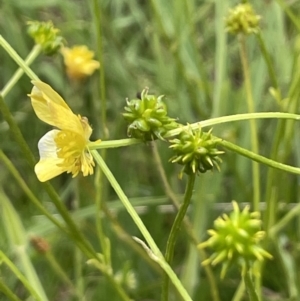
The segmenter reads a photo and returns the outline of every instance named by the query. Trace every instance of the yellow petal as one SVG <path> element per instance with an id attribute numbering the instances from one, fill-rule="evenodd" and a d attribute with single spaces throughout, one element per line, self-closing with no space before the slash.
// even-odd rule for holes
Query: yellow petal
<path id="1" fill-rule="evenodd" d="M 38 82 L 34 81 L 34 86 L 30 95 L 33 108 L 38 118 L 47 123 L 60 129 L 65 130 L 69 130 L 77 133 L 83 136 L 83 130 L 82 125 L 78 117 L 71 110 L 61 97 L 48 85 L 42 82 Z"/>
<path id="2" fill-rule="evenodd" d="M 62 162 L 62 159 L 58 158 L 48 158 L 44 159 L 41 159 L 35 166 L 35 172 L 39 180 L 39 181 L 44 182 L 49 180 L 61 174 L 66 171 L 64 168 L 58 166 L 58 164 Z"/>
<path id="3" fill-rule="evenodd" d="M 69 110 L 71 110 L 69 107 L 60 95 L 55 91 L 51 88 L 51 86 L 41 81 L 32 81 L 32 84 L 37 88 L 37 92 L 40 91 L 40 96 L 43 97 L 47 98 L 47 100 L 50 100 L 64 107 Z"/>

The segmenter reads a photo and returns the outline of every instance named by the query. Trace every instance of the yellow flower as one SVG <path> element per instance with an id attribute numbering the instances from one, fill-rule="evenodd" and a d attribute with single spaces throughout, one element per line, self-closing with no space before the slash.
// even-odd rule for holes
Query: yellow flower
<path id="1" fill-rule="evenodd" d="M 39 180 L 42 182 L 49 180 L 59 175 L 64 172 L 72 173 L 73 177 L 77 176 L 81 171 L 84 176 L 93 174 L 94 161 L 88 147 L 89 139 L 92 133 L 92 129 L 89 124 L 87 118 L 75 115 L 58 93 L 53 90 L 50 86 L 40 81 L 32 81 L 34 86 L 30 95 L 33 108 L 39 119 L 57 128 L 46 133 L 40 140 L 38 144 L 40 160 L 35 167 L 35 172 Z"/>
<path id="2" fill-rule="evenodd" d="M 94 52 L 90 51 L 87 47 L 83 45 L 84 46 L 75 46 L 72 48 L 62 48 L 61 52 L 64 58 L 64 62 L 66 66 L 66 70 L 68 75 L 71 79 L 81 79 L 87 76 L 92 75 L 94 71 L 100 67 L 100 62 L 93 60 Z"/>

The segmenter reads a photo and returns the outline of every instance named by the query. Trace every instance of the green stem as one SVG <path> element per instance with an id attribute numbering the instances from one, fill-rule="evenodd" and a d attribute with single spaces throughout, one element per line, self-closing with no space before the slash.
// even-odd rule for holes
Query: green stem
<path id="1" fill-rule="evenodd" d="M 298 16 L 294 14 L 292 10 L 290 9 L 288 5 L 286 5 L 284 1 L 280 0 L 276 0 L 276 1 L 279 5 L 285 12 L 288 16 L 299 32 L 300 32 L 300 24 Z"/>
<path id="2" fill-rule="evenodd" d="M 84 295 L 84 289 L 85 291 L 84 285 L 84 281 L 82 275 L 82 269 L 83 269 L 82 265 L 83 259 L 83 255 L 80 250 L 77 247 L 74 251 L 74 256 L 73 260 L 74 264 L 74 281 L 77 291 L 78 295 L 78 299 L 83 301 L 85 300 Z M 75 201 L 73 207 L 73 212 L 78 212 L 78 209 L 81 208 L 80 187 L 79 183 L 79 179 L 77 176 L 77 178 L 73 180 L 72 184 L 73 184 L 74 193 L 75 197 Z"/>
<path id="3" fill-rule="evenodd" d="M 87 263 L 97 268 L 102 272 L 104 273 L 108 280 L 111 284 L 116 292 L 118 293 L 122 300 L 127 301 L 132 301 L 132 299 L 128 297 L 126 293 L 120 284 L 116 280 L 112 274 L 112 272 L 110 269 L 110 267 L 106 267 L 99 259 L 99 261 L 89 260 Z"/>
<path id="4" fill-rule="evenodd" d="M 106 96 L 105 73 L 105 64 L 103 54 L 103 45 L 102 20 L 102 9 L 99 4 L 99 0 L 93 0 L 93 11 L 95 27 L 96 31 L 97 53 L 99 59 L 100 65 L 100 74 L 98 88 L 100 96 L 101 95 L 100 99 L 101 105 L 101 125 L 102 131 L 101 135 L 104 139 L 108 139 L 107 118 L 107 101 Z M 97 230 L 97 234 L 101 245 L 104 258 L 106 265 L 111 266 L 110 259 L 110 250 L 108 238 L 105 235 L 102 223 L 101 216 L 101 212 L 104 205 L 105 207 L 104 201 L 105 197 L 104 196 L 106 184 L 103 178 L 103 175 L 100 169 L 95 172 L 95 182 L 96 194 L 95 201 L 97 212 L 96 224 Z M 103 149 L 101 155 L 105 161 L 106 155 L 106 149 Z"/>
<path id="5" fill-rule="evenodd" d="M 291 144 L 293 132 L 295 126 L 289 122 L 285 120 L 281 120 L 278 124 L 275 132 L 272 146 L 270 156 L 271 159 L 278 161 L 285 161 L 288 157 L 291 151 Z M 278 195 L 277 190 L 279 186 L 278 181 L 280 181 L 278 175 L 274 169 L 269 169 L 267 176 L 265 198 L 267 205 L 265 213 L 264 220 L 265 230 L 268 231 L 272 227 L 276 220 L 277 213 L 278 199 Z M 293 77 L 293 79 L 290 85 L 288 95 L 289 103 L 285 103 L 285 110 L 288 110 L 288 112 L 296 112 L 298 108 L 299 90 L 300 78 L 300 74 L 297 70 Z M 282 102 L 279 98 L 279 103 L 282 107 Z"/>
<path id="6" fill-rule="evenodd" d="M 81 300 L 85 300 L 84 296 L 84 292 L 85 288 L 84 285 L 84 281 L 82 273 L 82 261 L 83 257 L 82 254 L 78 248 L 77 247 L 74 251 L 74 280 L 76 288 L 78 295 L 78 299 Z"/>
<path id="7" fill-rule="evenodd" d="M 38 78 L 36 74 L 30 69 L 24 61 L 10 45 L 0 34 L 0 44 L 6 51 L 11 57 L 21 68 L 28 76 L 30 78 L 33 80 L 38 80 Z"/>
<path id="8" fill-rule="evenodd" d="M 0 160 L 2 161 L 18 183 L 19 187 L 21 187 L 29 199 L 40 211 L 42 213 L 54 224 L 61 230 L 66 233 L 67 233 L 67 231 L 64 225 L 60 223 L 57 219 L 52 216 L 39 201 L 27 185 L 17 170 L 12 163 L 3 152 L 0 148 Z"/>
<path id="9" fill-rule="evenodd" d="M 240 301 L 244 299 L 245 285 L 245 283 L 242 279 L 236 290 L 232 299 L 232 301 Z"/>
<path id="10" fill-rule="evenodd" d="M 24 70 L 20 67 L 18 69 L 10 79 L 0 93 L 1 94 L 4 99 L 10 91 L 15 85 L 22 76 L 24 74 Z M 32 50 L 29 54 L 25 60 L 25 64 L 28 66 L 36 59 L 41 52 L 41 46 L 39 45 L 35 45 Z"/>
<path id="11" fill-rule="evenodd" d="M 279 89 L 278 83 L 275 71 L 272 63 L 271 58 L 268 52 L 261 34 L 261 32 L 259 32 L 256 36 L 257 39 L 260 47 L 261 52 L 266 63 L 270 79 L 273 87 L 277 90 Z"/>
<path id="12" fill-rule="evenodd" d="M 45 258 L 46 258 L 49 264 L 53 270 L 62 281 L 69 286 L 69 287 L 76 295 L 76 289 L 72 282 L 69 278 L 65 272 L 58 263 L 54 256 L 53 255 L 49 249 L 45 254 Z"/>
<path id="13" fill-rule="evenodd" d="M 241 155 L 257 162 L 260 163 L 267 165 L 274 168 L 292 173 L 296 174 L 300 174 L 300 168 L 295 167 L 280 163 L 267 158 L 252 152 L 246 149 L 240 147 L 227 141 L 223 140 L 218 143 L 218 144 L 223 146 L 224 147 Z"/>
<path id="14" fill-rule="evenodd" d="M 108 239 L 105 234 L 104 228 L 102 222 L 102 209 L 105 205 L 103 201 L 103 182 L 102 171 L 98 168 L 95 173 L 95 177 L 94 181 L 95 187 L 95 195 L 96 217 L 96 226 L 97 234 L 104 258 L 105 264 L 111 266 L 110 261 L 110 248 L 108 245 Z"/>
<path id="15" fill-rule="evenodd" d="M 154 142 L 152 142 L 152 149 L 156 165 L 163 184 L 166 195 L 170 198 L 177 210 L 181 207 L 177 197 L 173 191 L 167 179 L 165 171 L 157 148 L 157 144 Z M 219 293 L 214 274 L 210 265 L 206 265 L 203 267 L 206 274 L 207 279 L 210 285 L 211 295 L 213 301 L 220 301 Z M 197 246 L 199 243 L 198 239 L 192 224 L 187 216 L 183 219 L 183 225 L 187 234 L 193 245 Z M 200 259 L 204 260 L 207 258 L 206 253 L 203 249 L 197 247 L 198 254 Z"/>
<path id="16" fill-rule="evenodd" d="M 299 217 L 300 211 L 300 204 L 297 204 L 293 209 L 288 212 L 285 216 L 281 218 L 281 220 L 276 223 L 269 231 L 269 233 L 268 233 L 270 237 L 273 237 L 279 232 L 288 224 L 290 223 L 293 218 Z"/>
<path id="17" fill-rule="evenodd" d="M 250 271 L 248 270 L 243 277 L 244 277 L 245 286 L 248 293 L 249 299 L 251 301 L 259 301 L 258 295 L 257 294 L 255 290 L 254 284 L 252 278 L 250 274 Z"/>
<path id="18" fill-rule="evenodd" d="M 6 286 L 2 280 L 1 278 L 0 281 L 0 291 L 4 293 L 3 294 L 7 297 L 12 301 L 23 301 L 9 289 L 10 288 Z"/>
<path id="19" fill-rule="evenodd" d="M 245 35 L 241 34 L 239 37 L 240 55 L 242 64 L 245 83 L 246 94 L 248 110 L 249 113 L 255 113 L 254 99 L 253 101 L 251 82 L 250 75 L 250 70 L 248 62 L 246 47 Z M 260 196 L 260 175 L 259 164 L 255 162 L 252 162 L 252 171 L 253 193 L 253 208 L 254 212 L 259 210 Z M 259 148 L 257 134 L 258 133 L 257 129 L 257 125 L 255 120 L 250 120 L 250 128 L 251 146 L 251 150 L 256 153 L 259 153 Z"/>
<path id="20" fill-rule="evenodd" d="M 266 112 L 264 113 L 248 113 L 238 114 L 213 118 L 206 120 L 198 122 L 185 126 L 180 127 L 176 129 L 169 131 L 165 136 L 164 134 L 164 138 L 166 138 L 178 135 L 182 131 L 187 129 L 191 127 L 193 129 L 197 129 L 200 127 L 202 128 L 221 124 L 230 122 L 246 120 L 257 119 L 269 119 L 267 118 L 289 119 L 300 120 L 300 115 L 296 114 L 276 112 Z"/>
<path id="21" fill-rule="evenodd" d="M 180 207 L 180 203 L 177 197 L 169 183 L 160 157 L 157 145 L 158 144 L 154 141 L 152 141 L 151 144 L 151 148 L 153 155 L 155 164 L 162 182 L 166 195 L 168 196 L 178 211 Z"/>
<path id="22" fill-rule="evenodd" d="M 165 259 L 168 264 L 172 263 L 175 245 L 183 220 L 185 216 L 190 203 L 193 192 L 196 174 L 193 174 L 188 177 L 188 180 L 185 192 L 184 200 L 177 214 L 174 222 L 171 229 L 167 244 L 165 255 Z M 169 291 L 169 277 L 165 274 L 163 278 L 162 292 L 161 301 L 168 301 Z"/>
<path id="23" fill-rule="evenodd" d="M 98 0 L 93 0 L 93 9 L 94 17 L 96 28 L 97 52 L 99 58 L 100 66 L 100 83 L 99 87 L 101 95 L 101 115 L 102 131 L 103 131 L 102 135 L 106 140 L 108 137 L 108 132 L 106 124 L 107 118 L 106 113 L 107 115 L 107 111 L 106 109 L 107 105 L 106 101 L 106 97 L 105 74 L 105 67 L 103 55 L 103 41 L 102 26 L 101 21 L 102 13 L 100 5 Z"/>
<path id="24" fill-rule="evenodd" d="M 37 301 L 41 301 L 43 300 L 38 294 L 36 290 L 34 289 L 26 278 L 19 270 L 9 258 L 0 250 L 0 258 L 9 268 L 13 273 L 22 283 L 26 289 L 30 292 L 31 296 L 35 298 Z"/>
<path id="25" fill-rule="evenodd" d="M 110 212 L 109 208 L 105 205 L 102 209 L 106 217 L 110 220 L 112 228 L 117 236 L 121 240 L 125 243 L 135 252 L 142 258 L 143 258 L 152 269 L 159 274 L 163 273 L 162 272 L 162 271 L 158 265 L 147 255 L 141 247 L 140 245 L 136 244 L 136 243 L 129 234 L 124 229 L 124 228 L 119 222 L 115 215 Z"/>
<path id="26" fill-rule="evenodd" d="M 148 250 L 146 245 L 143 246 L 147 249 L 149 256 L 158 263 L 161 267 L 168 275 L 181 296 L 182 296 L 183 300 L 192 300 L 176 275 L 169 265 L 165 260 L 161 252 L 139 216 L 131 204 L 127 197 L 102 158 L 98 152 L 93 149 L 91 152 L 95 160 L 100 167 L 121 201 L 136 225 L 142 234 L 149 246 L 151 250 Z"/>
<path id="27" fill-rule="evenodd" d="M 8 107 L 4 101 L 4 99 L 1 94 L 0 97 L 0 110 L 5 120 L 8 124 L 13 135 L 23 153 L 23 154 L 31 167 L 33 168 L 35 164 L 35 159 L 30 150 L 27 143 L 22 134 L 10 111 Z"/>
<path id="28" fill-rule="evenodd" d="M 219 116 L 222 109 L 222 103 L 224 103 L 224 100 L 222 96 L 222 91 L 224 80 L 224 76 L 226 68 L 227 46 L 227 40 L 226 42 L 227 34 L 225 27 L 224 16 L 227 12 L 228 8 L 228 0 L 224 0 L 220 1 L 215 1 L 215 29 L 216 35 L 215 68 L 215 74 L 213 98 L 213 107 L 212 116 L 216 117 Z"/>
<path id="29" fill-rule="evenodd" d="M 249 114 L 249 113 L 240 114 L 225 116 L 214 118 L 198 122 L 185 126 L 180 126 L 179 128 L 172 130 L 168 132 L 164 136 L 164 138 L 167 138 L 175 136 L 179 134 L 184 130 L 191 128 L 194 129 L 203 128 L 211 126 L 218 125 L 225 123 L 245 120 L 256 119 L 290 119 L 298 121 L 300 120 L 300 115 L 296 114 L 276 112 L 266 112 L 264 113 L 253 113 Z M 89 149 L 92 150 L 107 148 L 113 148 L 124 147 L 139 144 L 143 142 L 139 139 L 129 138 L 126 139 L 113 140 L 105 141 L 97 141 L 89 143 Z"/>

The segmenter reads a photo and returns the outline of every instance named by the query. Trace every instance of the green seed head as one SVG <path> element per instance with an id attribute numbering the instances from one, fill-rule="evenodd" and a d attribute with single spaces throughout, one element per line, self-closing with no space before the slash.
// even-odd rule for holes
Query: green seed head
<path id="1" fill-rule="evenodd" d="M 163 96 L 157 97 L 153 95 L 148 95 L 148 90 L 144 89 L 141 94 L 141 99 L 137 99 L 127 100 L 127 106 L 124 108 L 126 112 L 122 114 L 126 121 L 130 122 L 129 123 L 127 132 L 129 137 L 133 137 L 145 141 L 151 141 L 158 138 L 164 140 L 163 135 L 170 130 L 177 128 L 178 126 L 174 119 L 167 116 L 167 109 L 166 104 L 162 101 Z"/>
<path id="2" fill-rule="evenodd" d="M 241 212 L 238 206 L 237 202 L 233 201 L 233 211 L 229 216 L 225 214 L 221 217 L 217 218 L 214 223 L 214 230 L 209 230 L 208 232 L 211 237 L 206 241 L 197 246 L 201 248 L 211 247 L 215 252 L 206 260 L 201 264 L 210 264 L 215 265 L 222 262 L 221 278 L 223 279 L 230 265 L 236 264 L 240 266 L 243 273 L 253 266 L 258 261 L 262 261 L 266 258 L 270 259 L 273 257 L 258 244 L 263 239 L 265 232 L 260 230 L 261 228 L 260 212 L 249 212 L 249 206 L 246 206 Z"/>
<path id="3" fill-rule="evenodd" d="M 64 40 L 62 36 L 58 35 L 59 31 L 59 29 L 55 28 L 52 23 L 51 21 L 47 22 L 30 21 L 29 23 L 28 21 L 28 34 L 34 39 L 35 43 L 41 46 L 44 52 L 48 55 L 52 55 L 58 51 L 63 45 Z"/>
<path id="4" fill-rule="evenodd" d="M 229 10 L 229 13 L 225 21 L 226 21 L 226 30 L 231 33 L 233 34 L 237 34 L 242 33 L 247 35 L 250 34 L 254 33 L 254 34 L 258 33 L 259 29 L 259 22 L 261 18 L 259 15 L 256 15 L 251 5 L 247 3 L 243 3 L 245 4 L 239 4 L 234 8 Z"/>
<path id="5" fill-rule="evenodd" d="M 178 163 L 184 166 L 182 171 L 180 175 L 181 177 L 183 172 L 190 174 L 199 172 L 203 173 L 209 170 L 213 169 L 214 165 L 219 170 L 219 165 L 222 161 L 219 157 L 220 154 L 223 154 L 223 151 L 219 151 L 216 146 L 220 139 L 216 138 L 211 135 L 211 130 L 208 132 L 202 132 L 201 128 L 194 130 L 190 127 L 180 133 L 179 137 L 170 141 L 172 144 L 169 146 L 177 153 L 169 160 L 173 163 Z"/>

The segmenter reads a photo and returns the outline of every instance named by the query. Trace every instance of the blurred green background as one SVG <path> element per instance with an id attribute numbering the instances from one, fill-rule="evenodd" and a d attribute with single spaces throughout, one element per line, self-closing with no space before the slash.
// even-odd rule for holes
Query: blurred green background
<path id="1" fill-rule="evenodd" d="M 185 124 L 215 117 L 248 112 L 237 38 L 226 33 L 224 19 L 229 9 L 239 1 L 161 0 L 107 0 L 99 1 L 100 12 L 95 12 L 92 1 L 20 0 L 1 0 L 0 5 L 0 33 L 24 59 L 35 44 L 26 32 L 26 23 L 31 20 L 46 21 L 51 20 L 65 39 L 68 47 L 84 44 L 94 51 L 97 58 L 95 14 L 101 13 L 102 48 L 104 63 L 101 67 L 105 74 L 105 92 L 107 104 L 107 128 L 110 139 L 126 138 L 126 124 L 121 115 L 127 98 L 131 99 L 147 85 L 151 94 L 164 95 L 170 115 Z M 287 111 L 299 113 L 299 55 L 300 49 L 299 26 L 300 1 L 255 0 L 250 2 L 261 17 L 262 36 L 272 61 L 283 100 L 279 104 L 270 94 L 271 81 L 258 41 L 253 35 L 246 38 L 256 112 Z M 123 189 L 138 209 L 143 220 L 160 248 L 164 251 L 168 235 L 175 216 L 173 208 L 166 194 L 149 145 L 140 144 L 124 148 L 106 150 L 106 161 Z M 76 273 L 76 255 L 74 243 L 56 229 L 31 203 L 4 165 L 0 162 L 0 199 L 6 197 L 16 210 L 25 229 L 26 236 L 39 235 L 48 240 L 55 258 L 72 281 L 79 281 L 86 300 L 119 300 L 112 287 L 98 270 L 85 264 L 86 258 L 81 258 L 83 270 L 80 278 Z M 244 203 L 252 202 L 252 180 L 251 161 L 226 151 L 220 171 L 198 176 L 189 215 L 200 241 L 206 239 L 206 229 L 210 228 L 218 215 L 229 208 L 224 205 L 232 200 Z M 300 231 L 299 219 L 295 219 L 267 246 L 275 259 L 262 269 L 263 300 L 300 300 Z M 101 114 L 99 71 L 78 84 L 67 79 L 61 54 L 50 56 L 40 55 L 31 66 L 40 79 L 49 84 L 65 99 L 74 112 L 87 116 L 94 130 L 92 140 L 103 137 Z M 134 300 L 160 300 L 161 275 L 117 235 L 111 221 L 103 217 L 106 232 L 111 241 L 113 269 L 125 277 L 129 272 L 135 281 L 124 281 L 124 286 Z M 51 181 L 73 215 L 76 222 L 97 251 L 101 253 L 96 236 L 94 203 L 95 195 L 94 177 L 73 179 L 65 174 Z M 4 99 L 38 161 L 37 141 L 49 130 L 49 126 L 41 122 L 33 112 L 28 95 L 33 87 L 26 74 Z M 176 247 L 173 267 L 194 300 L 211 300 L 209 286 L 196 251 L 182 232 Z M 299 177 L 280 171 L 274 172 L 272 184 L 268 183 L 269 168 L 261 165 L 260 174 L 262 210 L 271 192 L 275 203 L 283 203 L 271 224 L 275 224 L 280 217 L 299 201 Z M 14 139 L 7 124 L 0 114 L 0 147 L 13 163 L 42 204 L 53 214 L 58 213 L 31 169 Z M 49 262 L 28 244 L 27 249 L 49 300 L 78 300 L 70 294 L 66 285 L 49 266 Z M 286 164 L 300 166 L 299 137 L 299 125 L 291 122 L 283 122 L 283 134 L 279 146 L 277 159 Z M 214 127 L 214 134 L 246 148 L 250 148 L 250 122 L 242 121 Z M 104 184 L 105 199 L 123 229 L 131 236 L 141 236 L 111 188 Z M 178 180 L 180 168 L 168 162 L 172 154 L 166 143 L 157 142 L 166 175 L 175 193 L 182 196 L 186 179 Z M 257 120 L 260 154 L 270 157 L 278 120 Z M 222 300 L 231 300 L 240 280 L 239 270 L 231 269 L 225 280 L 219 280 L 220 267 L 214 269 Z M 16 70 L 18 65 L 0 48 L 0 89 L 4 87 Z M 27 300 L 27 292 L 13 274 L 3 266 L 0 270 L 0 278 L 23 300 Z M 9 225 L 3 215 L 0 230 L 0 247 L 18 266 L 18 259 L 5 231 Z M 0 300 L 7 300 L 5 296 L 0 291 Z M 296 21 L 288 15 L 290 11 L 296 17 Z M 170 300 L 179 300 L 175 293 Z"/>

